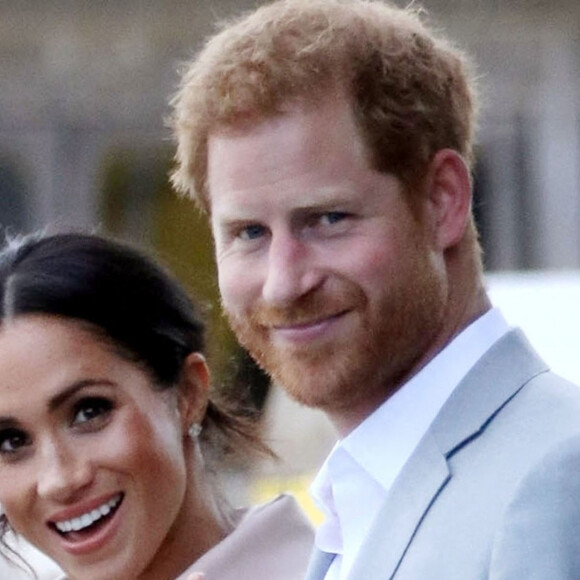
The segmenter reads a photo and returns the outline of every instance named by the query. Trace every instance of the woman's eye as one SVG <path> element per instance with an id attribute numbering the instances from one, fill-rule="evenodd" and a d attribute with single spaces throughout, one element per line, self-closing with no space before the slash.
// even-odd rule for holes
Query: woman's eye
<path id="1" fill-rule="evenodd" d="M 18 429 L 4 429 L 0 434 L 0 454 L 13 454 L 15 453 L 24 447 L 30 444 L 30 439 L 24 432 Z"/>
<path id="2" fill-rule="evenodd" d="M 91 397 L 80 400 L 74 407 L 73 421 L 73 425 L 82 425 L 91 422 L 91 423 L 98 422 L 105 419 L 109 416 L 113 406 L 112 402 L 106 398 L 96 397 Z"/>

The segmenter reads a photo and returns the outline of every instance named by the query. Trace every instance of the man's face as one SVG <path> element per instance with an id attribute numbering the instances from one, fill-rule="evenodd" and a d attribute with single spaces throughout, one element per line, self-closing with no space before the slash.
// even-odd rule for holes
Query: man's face
<path id="1" fill-rule="evenodd" d="M 238 338 L 260 365 L 298 401 L 327 411 L 338 427 L 347 430 L 375 409 L 421 361 L 441 327 L 447 293 L 444 259 L 431 240 L 430 228 L 411 212 L 399 179 L 371 169 L 347 100 L 334 96 L 315 108 L 296 108 L 260 123 L 210 135 L 208 180 L 220 286 L 224 309 Z"/>

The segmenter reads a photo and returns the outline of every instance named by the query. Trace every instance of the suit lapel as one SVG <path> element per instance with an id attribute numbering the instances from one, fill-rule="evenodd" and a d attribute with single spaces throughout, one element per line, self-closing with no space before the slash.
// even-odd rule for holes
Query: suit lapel
<path id="1" fill-rule="evenodd" d="M 315 548 L 312 553 L 306 573 L 305 580 L 323 580 L 335 556 L 334 554 L 330 554 L 319 550 Z"/>
<path id="2" fill-rule="evenodd" d="M 391 578 L 395 571 L 424 515 L 439 492 L 445 485 L 450 476 L 446 461 L 433 438 L 428 434 L 421 442 L 393 487 L 386 502 L 377 517 L 349 575 L 349 579 L 356 580 L 364 579 L 369 580 Z"/>
<path id="3" fill-rule="evenodd" d="M 528 380 L 547 369 L 518 329 L 508 333 L 489 350 L 460 384 L 446 403 L 395 482 L 364 543 L 349 575 L 349 580 L 385 580 L 393 577 L 416 531 L 432 504 L 451 477 L 447 459 L 454 451 L 479 434 L 502 406 L 506 404 Z M 308 580 L 322 577 L 311 576 Z"/>
<path id="4" fill-rule="evenodd" d="M 547 366 L 539 357 L 520 330 L 513 330 L 502 337 L 478 362 L 454 391 L 432 424 L 431 429 L 442 451 L 447 457 L 457 448 L 481 432 L 502 407 L 533 377 L 548 370 Z"/>

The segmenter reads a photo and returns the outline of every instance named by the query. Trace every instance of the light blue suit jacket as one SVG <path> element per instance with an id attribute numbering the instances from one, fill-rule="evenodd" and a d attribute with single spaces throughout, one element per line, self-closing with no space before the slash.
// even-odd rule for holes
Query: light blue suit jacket
<path id="1" fill-rule="evenodd" d="M 347 580 L 580 580 L 580 388 L 552 374 L 532 349 L 521 332 L 516 330 L 507 334 L 487 352 L 460 384 L 446 403 L 395 482 L 356 559 Z M 314 550 L 306 580 L 322 580 L 333 557 Z"/>

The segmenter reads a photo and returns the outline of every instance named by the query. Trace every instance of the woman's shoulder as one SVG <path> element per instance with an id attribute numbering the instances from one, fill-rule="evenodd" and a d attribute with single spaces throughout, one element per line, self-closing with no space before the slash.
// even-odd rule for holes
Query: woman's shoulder
<path id="1" fill-rule="evenodd" d="M 286 553 L 291 557 L 298 557 L 303 553 L 309 555 L 314 539 L 314 529 L 312 524 L 293 497 L 285 493 L 267 502 L 245 509 L 235 529 L 224 541 L 247 546 L 252 545 L 254 550 L 259 553 L 274 549 L 280 558 Z"/>
<path id="2" fill-rule="evenodd" d="M 241 578 L 247 578 L 275 580 L 296 580 L 304 575 L 313 543 L 314 535 L 313 527 L 294 499 L 288 495 L 281 495 L 270 501 L 237 511 L 237 525 L 231 533 L 190 567 L 188 571 L 200 571 L 205 573 L 207 580 L 233 580 Z M 184 575 L 179 579 L 188 577 Z"/>
<path id="3" fill-rule="evenodd" d="M 300 507 L 294 497 L 288 494 L 281 494 L 273 499 L 264 503 L 255 505 L 249 508 L 244 509 L 238 524 L 238 529 L 250 523 L 253 525 L 265 525 L 272 522 L 275 525 L 279 524 L 279 518 L 284 518 L 285 521 L 290 521 L 295 524 L 305 528 L 312 532 L 313 528 L 312 524 Z"/>

